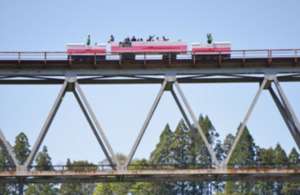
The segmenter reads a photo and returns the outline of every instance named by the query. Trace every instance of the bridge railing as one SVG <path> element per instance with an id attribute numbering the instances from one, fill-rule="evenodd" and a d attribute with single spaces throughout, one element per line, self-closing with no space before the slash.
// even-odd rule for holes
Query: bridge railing
<path id="1" fill-rule="evenodd" d="M 254 163 L 250 164 L 244 163 L 246 164 L 241 163 L 243 164 L 228 164 L 227 167 L 229 169 L 276 169 L 280 168 L 293 169 L 300 169 L 300 164 L 298 163 Z"/>
<path id="2" fill-rule="evenodd" d="M 106 171 L 118 169 L 116 165 L 110 166 L 112 165 L 61 165 L 45 166 L 41 166 L 33 165 L 28 168 L 28 171 Z M 143 164 L 141 165 L 129 165 L 127 170 L 169 170 L 176 169 L 176 170 L 180 169 L 184 170 L 185 169 L 215 169 L 215 164 Z M 300 163 L 253 163 L 249 164 L 245 163 L 239 164 L 228 164 L 227 167 L 229 169 L 300 169 Z M 0 172 L 11 171 L 16 171 L 16 166 L 0 166 Z"/>
<path id="3" fill-rule="evenodd" d="M 33 165 L 28 168 L 28 171 L 100 171 L 111 170 L 116 169 L 116 165 L 113 166 L 109 165 L 59 165 L 45 166 L 41 166 Z"/>
<path id="4" fill-rule="evenodd" d="M 211 164 L 145 164 L 141 165 L 130 165 L 128 168 L 128 170 L 161 170 L 178 169 L 214 169 L 215 167 L 215 165 Z"/>
<path id="5" fill-rule="evenodd" d="M 198 55 L 208 55 L 223 59 L 229 59 L 223 57 L 229 53 L 231 59 L 239 58 L 237 59 L 270 58 L 295 58 L 296 61 L 300 56 L 300 49 L 283 49 L 279 50 L 235 50 L 219 52 L 201 52 L 201 53 L 190 51 L 185 52 L 185 53 L 173 51 L 169 52 L 161 52 L 158 55 L 157 52 L 133 52 L 135 51 L 127 52 L 122 52 L 116 53 L 106 52 L 106 54 L 100 53 L 90 53 L 87 59 L 92 61 L 94 60 L 98 61 L 111 60 L 121 60 L 123 61 L 132 60 L 132 58 L 128 58 L 128 54 L 132 54 L 135 55 L 135 60 L 153 60 L 186 59 L 190 60 L 194 59 Z M 60 60 L 66 61 L 80 59 L 80 58 L 85 59 L 86 54 L 78 53 L 74 52 L 70 53 L 66 52 L 0 52 L 0 60 L 12 60 L 16 61 L 37 60 L 41 61 L 42 59 L 46 63 L 47 61 Z M 101 58 L 99 57 L 104 55 L 107 57 Z M 163 58 L 163 54 L 165 57 Z"/>

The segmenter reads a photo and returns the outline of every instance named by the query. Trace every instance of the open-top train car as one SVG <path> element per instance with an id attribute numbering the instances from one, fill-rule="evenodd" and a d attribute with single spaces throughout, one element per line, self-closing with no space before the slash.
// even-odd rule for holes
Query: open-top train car
<path id="1" fill-rule="evenodd" d="M 83 43 L 68 43 L 67 46 L 68 57 L 70 58 L 70 57 L 75 60 L 90 60 L 94 59 L 96 53 L 96 59 L 100 59 L 105 60 L 106 58 L 106 44 L 88 45 L 87 45 Z"/>
<path id="2" fill-rule="evenodd" d="M 170 52 L 171 52 L 173 56 L 173 58 L 177 54 L 186 54 L 187 50 L 187 42 L 185 41 L 159 41 L 155 42 L 154 41 L 150 42 L 112 42 L 110 45 L 110 49 L 113 55 L 119 52 L 127 52 L 123 54 L 122 55 L 122 59 L 135 59 L 135 55 L 138 54 L 144 54 L 146 51 L 148 56 L 150 54 L 155 55 L 163 55 L 163 59 L 168 59 L 170 55 L 165 53 Z"/>
<path id="3" fill-rule="evenodd" d="M 231 43 L 229 42 L 217 42 L 209 44 L 196 43 L 192 43 L 191 45 L 192 53 L 195 54 L 196 59 L 206 59 L 217 58 L 221 55 L 222 58 L 230 58 L 231 50 Z"/>
<path id="4" fill-rule="evenodd" d="M 127 41 L 125 42 L 110 42 L 110 53 L 113 55 L 119 55 L 122 60 L 134 60 L 136 55 L 142 55 L 148 53 L 145 55 L 162 55 L 164 60 L 171 58 L 176 60 L 176 55 L 181 54 L 188 54 L 188 49 L 186 41 L 158 41 L 144 42 L 140 41 L 136 42 Z M 93 60 L 96 56 L 96 59 L 100 59 L 105 60 L 107 52 L 106 48 L 106 44 L 91 45 L 87 45 L 83 43 L 67 43 L 67 50 L 69 58 L 76 60 Z M 230 42 L 216 42 L 211 44 L 193 43 L 191 44 L 192 54 L 195 54 L 196 59 L 207 59 L 218 58 L 221 54 L 222 58 L 230 58 L 231 44 Z"/>

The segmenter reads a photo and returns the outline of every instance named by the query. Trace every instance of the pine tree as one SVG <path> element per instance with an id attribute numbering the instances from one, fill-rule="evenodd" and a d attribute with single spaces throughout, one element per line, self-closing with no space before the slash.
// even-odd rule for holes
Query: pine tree
<path id="1" fill-rule="evenodd" d="M 39 152 L 36 158 L 37 170 L 40 171 L 47 170 L 51 170 L 53 169 L 51 161 L 51 157 L 49 156 L 47 147 L 45 146 L 44 145 L 42 152 Z"/>
<path id="2" fill-rule="evenodd" d="M 174 164 L 172 145 L 174 140 L 174 134 L 171 130 L 168 124 L 167 124 L 161 134 L 159 142 L 156 146 L 155 150 L 151 153 L 150 158 L 150 163 L 153 164 Z M 157 183 L 152 183 L 149 187 L 150 192 L 154 194 L 164 194 L 169 195 L 173 194 L 173 192 L 175 184 L 173 183 L 164 182 L 161 182 Z"/>
<path id="3" fill-rule="evenodd" d="M 296 182 L 292 181 L 294 182 L 285 182 L 285 184 L 282 190 L 281 191 L 282 194 L 289 195 L 291 194 L 296 195 L 300 195 L 300 182 Z M 292 149 L 288 157 L 288 160 L 291 165 L 290 164 L 290 168 L 298 167 L 299 165 L 300 160 L 299 157 L 299 153 L 295 150 L 297 149 L 293 148 Z"/>
<path id="4" fill-rule="evenodd" d="M 170 129 L 169 124 L 167 124 L 164 129 L 160 136 L 160 138 L 159 142 L 156 146 L 155 150 L 151 153 L 150 158 L 151 163 L 156 164 L 169 164 L 173 162 L 171 156 L 171 146 L 173 139 L 173 133 Z"/>
<path id="5" fill-rule="evenodd" d="M 96 185 L 94 184 L 73 183 L 72 183 L 65 183 L 61 184 L 59 191 L 58 191 L 60 195 L 92 195 L 94 192 Z M 93 163 L 89 163 L 88 161 L 73 161 L 75 162 L 71 163 L 70 159 L 67 159 L 67 169 L 73 171 L 90 171 L 97 170 L 97 165 L 96 167 Z"/>
<path id="6" fill-rule="evenodd" d="M 7 153 L 4 148 L 4 143 L 3 145 L 1 138 L 0 141 L 0 171 L 6 171 L 14 169 L 11 167 L 13 166 L 10 162 L 7 156 Z M 15 186 L 11 184 L 3 183 L 5 184 L 0 184 L 0 194 L 2 195 L 6 195 L 13 194 Z"/>
<path id="7" fill-rule="evenodd" d="M 230 148 L 231 148 L 234 141 L 234 136 L 232 134 L 228 134 L 225 139 L 222 146 L 223 146 L 223 150 L 225 154 L 226 156 L 230 150 Z"/>
<path id="8" fill-rule="evenodd" d="M 243 132 L 229 161 L 229 168 L 235 166 L 233 167 L 242 168 L 248 168 L 252 167 L 253 166 L 251 165 L 256 163 L 257 153 L 257 148 L 251 135 L 247 128 L 248 127 L 245 127 Z M 225 189 L 226 193 L 232 193 L 233 188 L 236 188 L 235 192 L 238 192 L 244 194 L 255 194 L 255 182 L 245 182 L 239 181 L 241 182 L 227 182 L 225 186 Z M 239 129 L 241 125 L 237 128 Z"/>
<path id="9" fill-rule="evenodd" d="M 273 165 L 275 157 L 274 152 L 274 151 L 271 147 L 268 149 L 260 148 L 258 154 L 257 163 L 259 164 L 259 168 L 272 168 L 272 163 Z M 259 187 L 257 187 L 259 194 L 274 194 L 274 182 L 266 181 L 261 181 L 256 185 Z"/>
<path id="10" fill-rule="evenodd" d="M 56 185 L 52 184 L 33 184 L 29 185 L 26 191 L 26 195 L 53 195 L 57 194 L 57 188 L 53 187 Z M 38 153 L 38 154 L 35 160 L 37 166 L 36 170 L 39 171 L 44 171 L 51 170 L 53 169 L 51 161 L 51 157 L 49 156 L 48 151 L 46 146 L 44 146 L 42 151 Z"/>
<path id="11" fill-rule="evenodd" d="M 287 166 L 288 160 L 286 153 L 281 147 L 279 143 L 278 143 L 275 148 L 274 151 L 274 155 L 275 157 L 274 162 L 276 165 L 276 167 L 283 168 L 285 168 Z M 275 182 L 275 192 L 277 195 L 281 195 L 282 194 L 281 191 L 283 190 L 284 186 L 284 182 Z"/>
<path id="12" fill-rule="evenodd" d="M 22 132 L 16 137 L 15 143 L 15 147 L 14 145 L 13 150 L 16 156 L 16 158 L 19 162 L 19 164 L 23 165 L 27 159 L 30 153 L 30 147 L 28 139 L 26 135 Z"/>
<path id="13" fill-rule="evenodd" d="M 16 137 L 15 142 L 15 144 L 13 148 L 13 150 L 15 154 L 19 164 L 22 165 L 25 163 L 30 153 L 30 149 L 29 141 L 26 135 L 22 132 Z M 23 189 L 24 187 L 22 183 L 18 184 L 20 194 L 21 193 L 23 193 Z"/>
<path id="14" fill-rule="evenodd" d="M 217 132 L 208 116 L 203 117 L 201 113 L 198 120 L 198 122 L 206 137 L 208 142 L 209 142 L 210 146 L 213 150 L 215 155 L 216 155 L 218 161 L 221 162 L 224 160 L 225 156 L 224 150 L 221 142 L 219 139 L 219 133 Z M 203 194 L 211 194 L 213 190 L 213 189 L 217 191 L 222 191 L 224 187 L 224 182 L 200 182 L 202 183 L 198 183 L 198 188 L 200 189 L 199 191 Z M 207 148 L 206 148 L 203 140 L 198 133 L 198 139 L 200 139 L 203 147 L 205 148 L 205 155 L 201 154 L 198 162 L 206 164 L 208 163 L 213 164 L 212 158 Z M 207 157 L 207 159 L 204 158 Z"/>

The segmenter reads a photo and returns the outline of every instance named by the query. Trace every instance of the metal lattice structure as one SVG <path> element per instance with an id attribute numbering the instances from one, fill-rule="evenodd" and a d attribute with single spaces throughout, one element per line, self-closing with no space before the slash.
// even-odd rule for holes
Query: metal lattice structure
<path id="1" fill-rule="evenodd" d="M 282 82 L 300 82 L 300 69 L 297 64 L 298 58 L 297 50 L 292 50 L 294 57 L 275 57 L 268 52 L 267 57 L 257 58 L 247 58 L 242 50 L 243 58 L 223 59 L 218 58 L 198 61 L 193 58 L 181 60 L 171 59 L 167 61 L 159 60 L 148 61 L 146 64 L 144 60 L 137 60 L 125 62 L 119 60 L 103 61 L 86 61 L 70 61 L 70 59 L 49 61 L 36 59 L 22 61 L 22 67 L 20 59 L 0 60 L 0 84 L 10 85 L 15 84 L 21 85 L 26 84 L 50 84 L 61 85 L 61 89 L 33 147 L 29 156 L 24 165 L 19 164 L 1 129 L 0 134 L 1 144 L 8 156 L 12 167 L 4 171 L 0 171 L 0 182 L 17 183 L 21 181 L 25 183 L 52 182 L 56 183 L 63 182 L 107 182 L 130 181 L 209 181 L 258 180 L 300 180 L 300 165 L 265 166 L 259 165 L 253 168 L 240 168 L 228 167 L 230 158 L 236 146 L 256 104 L 263 90 L 268 90 L 299 149 L 300 149 L 300 124 L 280 84 Z M 105 134 L 81 88 L 84 84 L 157 84 L 161 86 L 141 129 L 124 165 L 120 164 Z M 189 83 L 259 83 L 259 87 L 229 152 L 224 162 L 218 161 L 189 104 L 181 88 L 181 84 Z M 67 170 L 62 167 L 57 167 L 50 171 L 38 171 L 31 165 L 47 133 L 64 97 L 67 92 L 73 93 L 109 163 L 108 167 L 99 166 L 93 171 L 73 171 Z M 131 166 L 132 159 L 162 96 L 166 91 L 171 93 L 185 121 L 189 128 L 198 131 L 205 145 L 197 144 L 200 150 L 206 149 L 214 163 L 206 166 L 200 165 L 190 165 L 186 167 L 179 165 L 164 165 L 141 166 L 137 169 Z M 192 130 L 194 139 L 196 139 L 196 133 Z"/>

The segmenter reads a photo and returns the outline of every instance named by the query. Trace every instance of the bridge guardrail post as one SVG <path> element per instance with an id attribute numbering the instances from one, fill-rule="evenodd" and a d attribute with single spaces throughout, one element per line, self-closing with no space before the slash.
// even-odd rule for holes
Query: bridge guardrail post
<path id="1" fill-rule="evenodd" d="M 21 68 L 21 52 L 18 52 L 18 68 Z"/>
<path id="2" fill-rule="evenodd" d="M 70 51 L 69 56 L 69 67 L 71 70 L 72 66 L 72 53 Z"/>
<path id="3" fill-rule="evenodd" d="M 46 68 L 47 62 L 47 52 L 44 52 L 44 68 Z"/>
<path id="4" fill-rule="evenodd" d="M 298 58 L 297 54 L 297 50 L 295 50 L 295 67 L 297 64 L 297 58 Z"/>

